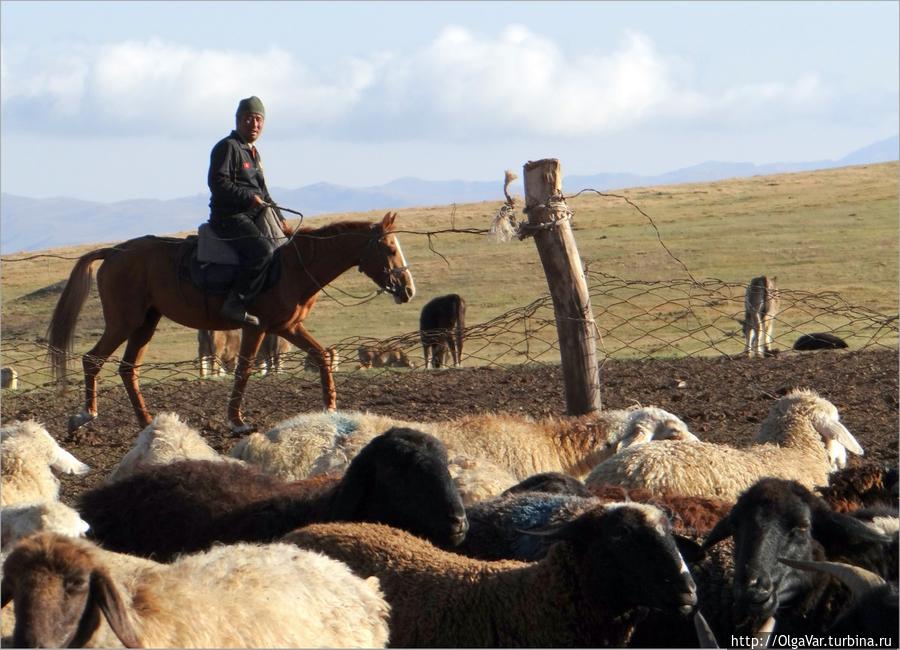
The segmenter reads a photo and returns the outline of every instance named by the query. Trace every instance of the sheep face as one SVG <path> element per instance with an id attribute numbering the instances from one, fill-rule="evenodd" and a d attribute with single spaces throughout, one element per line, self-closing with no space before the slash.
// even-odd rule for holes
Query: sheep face
<path id="1" fill-rule="evenodd" d="M 778 560 L 819 560 L 825 552 L 867 544 L 879 545 L 890 541 L 888 537 L 870 529 L 864 524 L 848 516 L 834 512 L 797 482 L 768 478 L 759 481 L 741 495 L 729 514 L 714 527 L 704 544 L 706 548 L 729 536 L 734 536 L 735 581 L 734 590 L 739 620 L 760 619 L 775 615 L 776 609 L 787 607 L 813 589 L 817 578 L 810 574 L 788 566 Z"/>
<path id="2" fill-rule="evenodd" d="M 62 473 L 68 474 L 83 475 L 91 469 L 60 446 L 57 442 L 44 427 L 34 420 L 28 420 L 23 422 L 17 422 L 6 426 L 0 429 L 0 436 L 3 440 L 12 439 L 29 439 L 33 440 L 34 453 L 39 454 L 54 469 Z"/>
<path id="3" fill-rule="evenodd" d="M 654 407 L 642 407 L 629 414 L 623 438 L 617 443 L 615 451 L 619 451 L 630 446 L 655 440 L 673 440 L 700 441 L 697 437 L 690 432 L 686 424 L 678 417 L 661 409 Z"/>
<path id="4" fill-rule="evenodd" d="M 408 428 L 395 427 L 374 439 L 353 459 L 335 494 L 334 512 L 337 520 L 352 520 L 384 523 L 433 540 L 438 544 L 457 545 L 463 540 L 468 529 L 468 523 L 461 497 L 449 474 L 446 447 L 433 436 Z"/>
<path id="5" fill-rule="evenodd" d="M 760 508 L 769 509 L 765 515 L 759 512 L 746 514 L 735 533 L 735 600 L 741 610 L 754 617 L 765 618 L 774 615 L 779 606 L 788 605 L 795 597 L 813 587 L 808 575 L 791 570 L 777 561 L 778 557 L 813 557 L 818 552 L 810 535 L 811 523 L 811 513 L 806 505 L 796 501 L 784 503 L 766 501 L 759 504 Z"/>
<path id="6" fill-rule="evenodd" d="M 850 431 L 841 423 L 837 408 L 830 402 L 811 390 L 805 389 L 795 389 L 776 401 L 773 405 L 768 416 L 760 428 L 760 432 L 783 429 L 789 430 L 784 423 L 790 420 L 801 418 L 807 420 L 821 437 L 827 448 L 832 469 L 841 462 L 841 456 L 846 465 L 846 452 L 838 448 L 840 447 L 856 455 L 863 455 L 864 451 Z"/>
<path id="7" fill-rule="evenodd" d="M 2 588 L 4 605 L 10 600 L 14 600 L 16 620 L 13 638 L 15 647 L 83 647 L 99 624 L 101 611 L 105 616 L 111 627 L 127 647 L 139 647 L 139 642 L 127 619 L 122 602 L 106 571 L 98 567 L 87 549 L 63 537 L 49 533 L 40 533 L 24 540 L 14 548 L 5 562 Z"/>
<path id="8" fill-rule="evenodd" d="M 555 535 L 558 539 L 568 539 L 574 547 L 579 564 L 577 575 L 584 576 L 585 589 L 601 596 L 604 601 L 617 610 L 626 610 L 637 606 L 689 614 L 697 604 L 696 586 L 672 535 L 665 515 L 657 508 L 643 504 L 623 503 L 606 505 L 587 512 L 572 522 L 564 525 Z"/>

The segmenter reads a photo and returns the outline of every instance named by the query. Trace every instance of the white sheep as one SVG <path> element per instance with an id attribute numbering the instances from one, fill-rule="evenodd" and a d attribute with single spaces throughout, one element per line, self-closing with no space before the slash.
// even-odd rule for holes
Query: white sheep
<path id="1" fill-rule="evenodd" d="M 369 413 L 350 411 L 298 415 L 281 423 L 265 435 L 253 434 L 241 441 L 231 450 L 230 455 L 258 465 L 266 472 L 287 480 L 293 480 L 321 473 L 341 473 L 359 450 L 373 437 L 390 426 L 404 426 L 427 432 L 443 441 L 451 455 L 489 462 L 510 473 L 519 480 L 540 472 L 557 471 L 580 477 L 585 475 L 596 463 L 613 454 L 619 446 L 646 439 L 695 438 L 689 431 L 687 425 L 674 415 L 655 406 L 607 411 L 580 417 L 550 418 L 539 420 L 512 414 L 478 414 L 447 421 L 429 422 L 400 421 Z M 505 479 L 496 477 L 498 483 Z"/>
<path id="2" fill-rule="evenodd" d="M 286 481 L 293 481 L 325 474 L 342 475 L 355 455 L 377 435 L 394 426 L 419 427 L 418 423 L 407 422 L 373 414 L 350 412 L 323 412 L 298 415 L 281 422 L 264 434 L 253 433 L 239 441 L 229 452 L 230 456 L 258 467 L 268 474 Z M 519 480 L 509 472 L 488 461 L 458 453 L 449 458 L 448 469 L 465 506 L 498 494 Z"/>
<path id="3" fill-rule="evenodd" d="M 0 511 L 0 549 L 5 550 L 20 539 L 35 532 L 44 531 L 52 532 L 72 537 L 83 537 L 89 529 L 89 525 L 80 516 L 76 510 L 58 501 L 49 501 L 33 504 L 3 507 Z"/>
<path id="4" fill-rule="evenodd" d="M 125 455 L 105 480 L 109 483 L 124 479 L 142 468 L 185 460 L 206 460 L 226 462 L 242 462 L 229 457 L 220 455 L 204 440 L 200 433 L 181 420 L 178 415 L 172 412 L 164 412 L 158 414 L 148 426 L 140 432 L 134 445 Z"/>
<path id="5" fill-rule="evenodd" d="M 280 543 L 260 545 L 246 543 L 216 547 L 205 553 L 182 556 L 169 565 L 107 551 L 89 542 L 41 532 L 23 540 L 13 548 L 5 562 L 2 592 L 3 606 L 14 598 L 16 619 L 13 643 L 19 647 L 246 647 L 382 647 L 387 643 L 389 608 L 381 593 L 377 578 L 364 579 L 354 576 L 346 566 L 321 554 Z"/>
<path id="6" fill-rule="evenodd" d="M 616 452 L 637 444 L 641 444 L 652 441 L 667 440 L 678 440 L 698 442 L 699 440 L 677 417 L 666 426 L 665 424 L 669 418 L 675 418 L 671 414 L 657 407 L 649 407 L 638 407 L 626 411 L 625 420 L 619 429 L 621 437 L 615 447 Z M 658 424 L 664 423 L 664 427 Z"/>
<path id="7" fill-rule="evenodd" d="M 518 479 L 510 472 L 486 460 L 459 454 L 449 459 L 448 466 L 449 473 L 457 488 L 464 506 L 469 506 L 493 497 L 518 483 Z"/>
<path id="8" fill-rule="evenodd" d="M 256 432 L 244 437 L 231 448 L 228 456 L 244 461 L 261 469 L 266 473 L 286 481 L 300 480 L 315 475 L 335 472 L 342 474 L 352 457 L 373 438 L 394 426 L 413 426 L 413 424 L 373 414 L 350 411 L 338 412 L 320 412 L 301 414 L 287 419 L 277 424 L 264 434 Z M 335 459 L 317 461 L 327 453 L 343 447 L 352 436 L 350 451 L 345 454 L 337 454 Z"/>
<path id="9" fill-rule="evenodd" d="M 825 443 L 830 440 L 856 454 L 863 454 L 862 448 L 840 421 L 836 407 L 810 390 L 798 389 L 777 400 L 755 436 L 753 445 L 740 449 L 712 443 L 671 440 L 629 448 L 597 465 L 585 481 L 588 486 L 610 484 L 630 488 L 645 488 L 653 492 L 717 498 L 735 501 L 738 495 L 761 478 L 766 476 L 796 480 L 811 489 L 818 485 L 827 485 L 832 463 Z"/>
<path id="10" fill-rule="evenodd" d="M 91 469 L 61 447 L 40 423 L 33 420 L 21 421 L 0 428 L 0 470 L 2 474 L 0 485 L 0 505 L 5 506 L 57 500 L 59 491 L 59 481 L 50 468 L 65 473 L 82 475 Z"/>

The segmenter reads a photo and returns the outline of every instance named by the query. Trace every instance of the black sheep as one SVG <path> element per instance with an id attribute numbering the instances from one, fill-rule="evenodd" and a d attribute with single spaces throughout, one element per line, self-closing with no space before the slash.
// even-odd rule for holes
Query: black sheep
<path id="1" fill-rule="evenodd" d="M 742 493 L 733 508 L 709 533 L 703 545 L 709 557 L 689 565 L 698 589 L 699 607 L 719 641 L 725 642 L 733 636 L 753 636 L 770 617 L 776 616 L 775 634 L 822 635 L 849 604 L 849 593 L 837 581 L 822 573 L 812 573 L 790 568 L 778 560 L 782 558 L 817 561 L 836 558 L 860 564 L 880 573 L 887 573 L 893 565 L 890 539 L 848 515 L 834 512 L 826 503 L 795 481 L 764 478 Z M 688 621 L 660 614 L 653 614 L 632 640 L 631 647 L 690 647 L 696 630 Z"/>
<path id="2" fill-rule="evenodd" d="M 591 490 L 580 480 L 573 476 L 559 472 L 542 472 L 528 477 L 504 491 L 501 496 L 509 494 L 528 492 L 534 492 L 564 494 L 581 497 L 593 497 Z"/>
<path id="3" fill-rule="evenodd" d="M 80 513 L 91 526 L 90 535 L 107 549 L 169 561 L 177 554 L 208 549 L 214 542 L 273 541 L 295 528 L 314 522 L 339 521 L 379 522 L 404 529 L 442 545 L 453 545 L 462 541 L 468 527 L 463 504 L 447 470 L 447 454 L 444 445 L 434 437 L 415 430 L 395 427 L 373 439 L 352 461 L 342 479 L 319 477 L 288 484 L 241 465 L 201 461 L 186 461 L 150 468 L 116 483 L 95 489 L 81 496 Z"/>
<path id="4" fill-rule="evenodd" d="M 711 531 L 704 544 L 707 548 L 729 537 L 734 537 L 734 593 L 738 620 L 759 621 L 777 613 L 776 633 L 802 634 L 821 633 L 835 620 L 847 603 L 847 590 L 823 574 L 812 574 L 785 566 L 779 559 L 814 560 L 839 560 L 853 563 L 880 574 L 885 573 L 890 563 L 890 537 L 872 529 L 853 517 L 835 512 L 820 498 L 795 481 L 766 477 L 744 492 L 730 513 Z"/>
<path id="5" fill-rule="evenodd" d="M 829 333 L 813 333 L 801 335 L 794 343 L 793 349 L 799 351 L 809 351 L 823 349 L 843 349 L 848 347 L 847 343 L 841 338 Z"/>

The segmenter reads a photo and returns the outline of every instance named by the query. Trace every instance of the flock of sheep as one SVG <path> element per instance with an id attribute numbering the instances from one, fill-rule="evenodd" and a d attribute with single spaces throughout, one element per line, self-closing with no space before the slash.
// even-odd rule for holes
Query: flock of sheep
<path id="1" fill-rule="evenodd" d="M 174 413 L 159 413 L 102 484 L 82 494 L 74 509 L 60 503 L 57 472 L 80 474 L 89 471 L 34 420 L 2 427 L 2 643 L 23 647 L 708 647 L 775 635 L 886 639 L 897 647 L 898 470 L 846 459 L 864 450 L 841 422 L 835 405 L 810 390 L 794 390 L 774 401 L 752 442 L 740 448 L 700 441 L 676 415 L 652 406 L 541 420 L 505 414 L 472 415 L 441 422 L 410 422 L 353 410 L 302 414 L 240 440 L 223 456 Z"/>

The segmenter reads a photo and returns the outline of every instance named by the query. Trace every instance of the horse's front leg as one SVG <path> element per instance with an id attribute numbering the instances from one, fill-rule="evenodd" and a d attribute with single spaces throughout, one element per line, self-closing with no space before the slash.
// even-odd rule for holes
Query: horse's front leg
<path id="1" fill-rule="evenodd" d="M 251 432 L 254 428 L 245 422 L 241 410 L 241 406 L 245 389 L 254 366 L 255 360 L 265 334 L 263 330 L 249 326 L 244 328 L 242 332 L 240 349 L 235 370 L 233 389 L 228 408 L 228 420 L 232 434 L 241 434 Z"/>
<path id="2" fill-rule="evenodd" d="M 295 323 L 290 329 L 279 331 L 278 334 L 300 349 L 310 354 L 312 360 L 319 365 L 324 406 L 327 411 L 336 411 L 336 390 L 333 378 L 331 359 L 324 347 L 319 344 L 300 323 Z"/>

